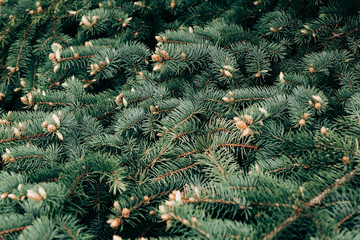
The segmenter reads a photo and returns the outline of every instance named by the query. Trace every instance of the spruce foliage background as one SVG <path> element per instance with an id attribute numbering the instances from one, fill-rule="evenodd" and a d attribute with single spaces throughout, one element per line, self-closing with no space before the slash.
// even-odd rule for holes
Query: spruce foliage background
<path id="1" fill-rule="evenodd" d="M 139 238 L 172 239 L 360 239 L 359 141 L 360 131 L 360 0 L 155 0 L 151 1 L 43 0 L 0 0 L 0 151 L 2 158 L 0 165 L 0 239 L 135 239 Z"/>

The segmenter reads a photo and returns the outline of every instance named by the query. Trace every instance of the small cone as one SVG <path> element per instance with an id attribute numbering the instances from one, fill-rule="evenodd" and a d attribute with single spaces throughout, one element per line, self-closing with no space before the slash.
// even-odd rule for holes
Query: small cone
<path id="1" fill-rule="evenodd" d="M 130 210 L 126 208 L 124 208 L 122 212 L 122 216 L 125 218 L 129 218 L 130 212 Z"/>
<path id="2" fill-rule="evenodd" d="M 116 228 L 121 224 L 121 220 L 118 218 L 117 218 L 113 220 L 110 225 L 111 227 L 112 228 Z"/>
<path id="3" fill-rule="evenodd" d="M 303 126 L 307 123 L 306 122 L 304 119 L 300 119 L 299 122 L 300 125 Z"/>
<path id="4" fill-rule="evenodd" d="M 244 121 L 237 121 L 236 124 L 237 128 L 242 129 L 240 130 L 244 130 L 249 127 L 247 125 Z"/>
<path id="5" fill-rule="evenodd" d="M 49 124 L 47 128 L 49 130 L 47 131 L 54 132 L 55 132 L 57 128 L 56 127 L 55 125 L 51 124 Z"/>

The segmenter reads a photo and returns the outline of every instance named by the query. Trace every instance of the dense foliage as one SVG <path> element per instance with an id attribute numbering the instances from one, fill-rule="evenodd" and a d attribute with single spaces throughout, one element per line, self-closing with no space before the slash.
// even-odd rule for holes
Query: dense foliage
<path id="1" fill-rule="evenodd" d="M 360 239 L 359 143 L 360 129 L 360 0 L 187 0 L 109 1 L 89 0 L 0 0 L 0 154 L 0 239 L 119 239 L 123 238 L 198 239 Z"/>

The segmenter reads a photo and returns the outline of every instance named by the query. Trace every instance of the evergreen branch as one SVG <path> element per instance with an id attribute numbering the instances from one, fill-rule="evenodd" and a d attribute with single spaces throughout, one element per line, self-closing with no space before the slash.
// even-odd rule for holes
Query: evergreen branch
<path id="1" fill-rule="evenodd" d="M 188 120 L 195 115 L 196 111 L 194 110 L 192 113 L 185 118 L 179 123 L 175 125 L 175 126 L 171 128 L 166 130 L 166 132 L 170 132 L 174 130 L 176 128 L 180 126 Z"/>
<path id="2" fill-rule="evenodd" d="M 26 156 L 16 157 L 15 160 L 23 159 L 28 158 L 32 158 L 36 157 L 41 158 L 47 158 L 45 156 L 39 155 L 28 155 L 30 156 Z"/>
<path id="3" fill-rule="evenodd" d="M 185 135 L 187 135 L 195 132 L 197 131 L 189 131 L 187 132 L 186 132 L 179 134 L 175 136 L 174 135 L 174 140 L 179 138 Z"/>
<path id="4" fill-rule="evenodd" d="M 311 167 L 324 166 L 330 166 L 339 167 L 341 166 L 330 164 L 301 164 L 295 163 L 293 164 L 292 164 L 288 166 L 283 167 L 268 171 L 266 172 L 268 173 L 272 173 L 288 169 L 288 168 L 299 167 L 307 168 Z"/>
<path id="5" fill-rule="evenodd" d="M 100 120 L 104 118 L 113 113 L 114 113 L 115 109 L 114 109 L 110 111 L 108 111 L 100 115 L 95 117 L 96 120 Z"/>
<path id="6" fill-rule="evenodd" d="M 178 169 L 174 171 L 168 173 L 164 175 L 157 177 L 156 180 L 159 180 L 174 174 L 181 172 L 196 166 L 198 165 L 198 163 L 194 163 L 190 165 L 180 169 Z"/>
<path id="7" fill-rule="evenodd" d="M 2 231 L 0 231 L 0 235 L 3 235 L 8 234 L 14 232 L 21 231 L 27 228 L 27 226 L 22 226 L 24 227 L 13 228 L 15 229 L 10 229 Z"/>
<path id="8" fill-rule="evenodd" d="M 146 167 L 145 169 L 148 169 L 152 167 L 161 157 L 166 151 L 167 150 L 167 146 L 165 146 L 161 151 L 157 157 L 147 166 Z"/>
<path id="9" fill-rule="evenodd" d="M 59 105 L 67 106 L 71 106 L 71 105 L 70 103 L 60 102 L 35 102 L 35 104 L 44 105 L 54 106 Z"/>
<path id="10" fill-rule="evenodd" d="M 227 187 L 230 189 L 240 189 L 247 190 L 254 189 L 254 187 L 242 187 L 232 186 Z"/>
<path id="11" fill-rule="evenodd" d="M 212 113 L 216 115 L 221 116 L 221 114 L 211 109 L 203 109 L 206 111 L 210 111 Z"/>
<path id="12" fill-rule="evenodd" d="M 233 52 L 231 53 L 235 54 L 242 53 L 250 51 L 250 49 L 246 49 L 244 50 Z"/>
<path id="13" fill-rule="evenodd" d="M 45 133 L 33 135 L 31 136 L 18 137 L 5 139 L 1 139 L 0 142 L 1 143 L 9 142 L 18 141 L 32 139 L 38 138 L 49 135 L 51 133 L 49 132 L 45 132 Z"/>
<path id="14" fill-rule="evenodd" d="M 23 47 L 29 31 L 31 27 L 33 24 L 32 22 L 28 27 L 26 31 L 24 33 L 23 39 L 21 44 L 17 60 L 15 69 L 18 70 L 19 68 L 19 64 L 22 51 Z"/>
<path id="15" fill-rule="evenodd" d="M 57 38 L 68 46 L 69 46 L 67 42 L 63 39 L 57 35 L 53 36 L 56 38 Z"/>
<path id="16" fill-rule="evenodd" d="M 300 211 L 302 210 L 298 207 L 294 205 L 291 205 L 283 203 L 260 203 L 262 202 L 257 203 L 253 202 L 255 203 L 251 203 L 255 206 L 273 207 L 281 207 L 292 208 L 298 211 Z"/>
<path id="17" fill-rule="evenodd" d="M 153 114 L 157 114 L 163 112 L 171 111 L 177 109 L 175 108 L 169 108 L 171 109 L 158 110 L 154 112 L 153 113 Z"/>
<path id="18" fill-rule="evenodd" d="M 312 199 L 307 203 L 307 205 L 312 206 L 316 205 L 321 203 L 321 202 L 330 192 L 330 191 L 339 187 L 350 180 L 354 177 L 357 171 L 355 169 L 345 175 L 339 179 L 336 180 L 334 184 L 332 184 L 326 189 L 318 195 Z"/>
<path id="19" fill-rule="evenodd" d="M 283 221 L 280 225 L 276 227 L 268 234 L 262 239 L 265 240 L 270 240 L 277 236 L 277 234 L 285 228 L 289 226 L 293 221 L 297 220 L 299 216 L 301 216 L 300 212 L 297 211 L 295 214 Z"/>
<path id="20" fill-rule="evenodd" d="M 230 185 L 231 185 L 229 180 L 225 174 L 225 172 L 221 167 L 220 165 L 215 159 L 212 155 L 209 149 L 206 152 L 205 150 L 205 154 L 215 163 L 216 167 L 220 170 L 221 174 L 229 184 Z"/>
<path id="21" fill-rule="evenodd" d="M 339 187 L 350 180 L 354 177 L 357 171 L 355 169 L 335 181 L 335 183 L 331 184 L 329 187 L 306 203 L 303 204 L 308 207 L 312 207 L 316 205 L 321 203 L 321 202 L 330 192 L 330 191 Z M 268 240 L 272 239 L 277 236 L 278 233 L 288 226 L 294 221 L 298 219 L 301 215 L 301 209 L 298 209 L 295 214 L 289 217 L 285 220 L 278 226 L 276 227 L 262 239 L 264 240 Z"/>
<path id="22" fill-rule="evenodd" d="M 253 145 L 241 144 L 235 144 L 228 143 L 224 144 L 220 144 L 213 146 L 214 148 L 219 147 L 241 147 L 254 149 L 258 149 L 258 146 Z"/>
<path id="23" fill-rule="evenodd" d="M 71 197 L 75 196 L 76 192 L 76 187 L 81 180 L 88 174 L 88 173 L 87 169 L 86 171 L 81 174 L 82 175 L 77 176 L 73 182 L 71 184 L 71 190 L 70 188 Z"/>
<path id="24" fill-rule="evenodd" d="M 141 118 L 137 119 L 137 120 L 133 122 L 129 125 L 124 128 L 124 130 L 127 130 L 137 123 L 143 119 L 144 118 Z"/>
<path id="25" fill-rule="evenodd" d="M 166 40 L 168 41 L 165 43 L 173 43 L 182 44 L 186 44 L 190 45 L 194 43 L 182 41 Z"/>
<path id="26" fill-rule="evenodd" d="M 208 78 L 204 85 L 204 90 L 205 88 L 208 84 L 210 81 L 211 80 L 215 78 L 215 76 L 211 76 L 213 77 Z"/>
<path id="27" fill-rule="evenodd" d="M 337 225 L 337 227 L 339 227 L 354 215 L 359 212 L 357 211 L 359 210 L 356 210 L 354 211 L 341 220 Z"/>
<path id="28" fill-rule="evenodd" d="M 128 104 L 129 103 L 140 101 L 143 101 L 149 99 L 150 99 L 150 97 L 146 97 L 144 98 L 138 98 L 130 100 L 128 100 Z M 121 103 L 120 101 L 119 105 L 123 105 L 122 101 Z"/>
<path id="29" fill-rule="evenodd" d="M 74 234 L 72 233 L 71 233 L 70 229 L 65 226 L 66 225 L 61 224 L 61 225 L 66 231 L 73 240 L 76 240 L 76 238 Z"/>
<path id="30" fill-rule="evenodd" d="M 332 24 L 327 24 L 320 26 L 317 28 L 313 30 L 312 29 L 312 33 L 313 33 L 320 30 L 321 29 L 327 27 L 328 26 L 335 25 L 337 24 L 330 23 Z"/>
<path id="31" fill-rule="evenodd" d="M 68 60 L 74 60 L 83 59 L 92 58 L 96 56 L 97 55 L 87 55 L 89 56 L 85 56 L 71 57 L 63 58 L 58 61 L 60 62 Z"/>
<path id="32" fill-rule="evenodd" d="M 234 99 L 235 102 L 249 101 L 258 100 L 267 100 L 270 98 L 266 97 L 253 97 L 255 98 L 250 98 L 238 99 Z"/>
<path id="33" fill-rule="evenodd" d="M 246 239 L 309 238 L 355 239 L 360 232 L 359 217 L 358 141 L 360 137 L 360 58 L 357 54 L 360 48 L 360 2 L 356 0 L 340 1 L 307 0 L 305 8 L 300 1 L 285 0 L 277 1 L 266 0 L 202 1 L 182 0 L 152 1 L 61 1 L 0 0 L 0 143 L 2 152 L 0 167 L 0 239 L 104 239 L 114 234 L 113 239 L 142 237 L 166 239 Z M 108 213 L 110 228 L 104 226 Z M 158 222 L 157 212 L 165 222 Z"/>
<path id="34" fill-rule="evenodd" d="M 148 197 L 148 201 L 140 201 L 135 205 L 130 208 L 129 209 L 129 214 L 133 211 L 138 208 L 142 205 L 144 204 L 148 204 L 148 202 L 154 199 L 169 193 L 173 191 L 174 191 L 174 189 L 170 189 L 172 190 L 165 191 Z M 120 219 L 124 218 L 124 216 L 120 215 L 122 216 L 119 216 Z"/>
<path id="35" fill-rule="evenodd" d="M 228 129 L 224 128 L 220 128 L 213 130 L 209 133 L 211 134 L 215 132 L 222 131 L 229 132 L 227 133 L 232 133 L 232 131 Z"/>
<path id="36" fill-rule="evenodd" d="M 181 154 L 176 156 L 176 158 L 180 158 L 191 154 L 195 154 L 197 151 L 198 150 L 194 150 L 189 152 L 183 153 Z"/>
<path id="37" fill-rule="evenodd" d="M 203 99 L 203 101 L 211 101 L 220 103 L 224 103 L 222 101 L 215 99 Z"/>
<path id="38" fill-rule="evenodd" d="M 211 239 L 210 236 L 211 235 L 200 228 L 200 227 L 193 223 L 189 221 L 188 222 L 190 223 L 185 224 L 184 221 L 184 219 L 179 216 L 176 215 L 172 212 L 170 212 L 171 217 L 179 221 L 180 223 L 185 225 L 185 226 L 187 227 L 191 226 L 190 227 L 200 233 L 204 236 L 209 239 Z"/>
<path id="39" fill-rule="evenodd" d="M 187 200 L 185 199 L 182 201 L 185 203 L 197 203 L 201 202 L 210 203 L 217 203 L 233 205 L 239 205 L 239 203 L 235 201 L 226 200 L 222 199 L 218 199 L 210 198 L 206 197 L 208 198 L 197 198 L 189 200 L 188 198 Z M 239 209 L 246 209 L 251 208 L 248 206 L 239 206 Z"/>

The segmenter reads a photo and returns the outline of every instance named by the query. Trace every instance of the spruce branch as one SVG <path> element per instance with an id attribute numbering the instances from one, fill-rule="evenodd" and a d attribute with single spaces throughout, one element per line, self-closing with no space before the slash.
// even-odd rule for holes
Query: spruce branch
<path id="1" fill-rule="evenodd" d="M 332 190 L 337 188 L 341 186 L 351 180 L 356 175 L 357 171 L 356 169 L 349 172 L 340 178 L 335 180 L 336 181 L 327 188 L 316 196 L 314 197 L 308 202 L 303 203 L 303 206 L 308 207 L 306 208 L 312 207 L 321 203 L 322 201 Z M 272 239 L 277 236 L 279 232 L 281 232 L 284 228 L 288 227 L 291 223 L 298 219 L 302 214 L 302 210 L 298 209 L 295 214 L 289 217 L 283 221 L 280 225 L 276 227 L 269 233 L 265 235 L 263 239 L 265 240 Z"/>

